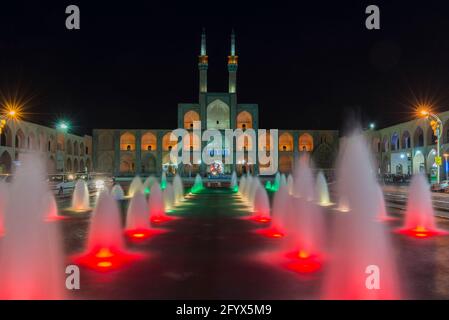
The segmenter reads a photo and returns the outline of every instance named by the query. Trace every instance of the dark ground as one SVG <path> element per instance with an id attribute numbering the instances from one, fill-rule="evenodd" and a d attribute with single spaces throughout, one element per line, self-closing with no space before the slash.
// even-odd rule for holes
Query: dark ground
<path id="1" fill-rule="evenodd" d="M 312 275 L 300 275 L 284 268 L 274 262 L 258 258 L 265 252 L 273 252 L 282 240 L 263 237 L 255 232 L 262 225 L 240 218 L 247 210 L 238 196 L 224 189 L 206 189 L 205 191 L 188 199 L 173 214 L 182 218 L 164 223 L 160 228 L 169 231 L 153 237 L 147 241 L 139 244 L 129 244 L 129 250 L 145 253 L 144 257 L 116 271 L 102 272 L 81 268 L 81 289 L 71 297 L 85 299 L 318 299 L 321 295 L 320 288 L 325 267 Z M 406 298 L 421 299 L 449 299 L 449 236 L 442 236 L 426 239 L 410 238 L 391 232 L 395 253 L 401 278 L 400 282 Z M 65 248 L 69 262 L 74 253 L 82 251 L 88 228 L 88 218 L 76 218 L 58 222 L 64 235 Z M 340 213 L 328 208 L 328 227 L 332 224 L 333 217 Z M 449 220 L 439 219 L 437 224 L 444 229 L 449 229 Z M 392 230 L 401 224 L 400 220 L 387 222 L 387 227 Z M 390 214 L 400 217 L 398 209 L 390 209 Z M 124 215 L 127 203 L 122 203 L 122 211 Z M 65 207 L 68 202 L 62 201 L 58 204 Z"/>

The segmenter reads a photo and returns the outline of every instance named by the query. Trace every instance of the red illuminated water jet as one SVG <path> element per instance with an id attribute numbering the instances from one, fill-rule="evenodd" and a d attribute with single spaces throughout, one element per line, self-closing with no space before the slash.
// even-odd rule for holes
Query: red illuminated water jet
<path id="1" fill-rule="evenodd" d="M 163 199 L 163 195 L 159 183 L 155 182 L 151 188 L 150 195 L 148 202 L 150 220 L 152 224 L 159 224 L 175 219 L 167 215 L 166 215 L 164 202 Z"/>
<path id="2" fill-rule="evenodd" d="M 55 198 L 52 192 L 48 192 L 46 196 L 43 200 L 44 201 L 44 205 L 46 217 L 46 221 L 57 221 L 66 219 L 66 217 L 58 215 L 58 210 Z"/>
<path id="3" fill-rule="evenodd" d="M 131 240 L 136 241 L 142 241 L 154 235 L 162 233 L 162 231 L 151 228 L 148 219 L 148 207 L 146 199 L 144 194 L 140 191 L 136 191 L 129 204 L 127 212 L 126 221 L 126 228 L 125 235 Z"/>
<path id="4" fill-rule="evenodd" d="M 256 190 L 255 189 L 254 203 L 253 208 L 254 206 L 253 215 L 249 219 L 256 222 L 261 223 L 267 223 L 271 222 L 270 211 L 270 207 L 268 195 L 265 188 L 259 183 L 255 186 Z"/>
<path id="5" fill-rule="evenodd" d="M 265 237 L 270 238 L 279 239 L 284 237 L 284 233 L 274 228 L 268 228 L 264 229 L 254 231 L 256 232 L 256 233 Z"/>
<path id="6" fill-rule="evenodd" d="M 322 266 L 322 257 L 318 254 L 312 254 L 304 250 L 296 250 L 286 254 L 286 258 L 290 261 L 284 263 L 284 267 L 291 271 L 299 273 L 312 273 L 316 272 L 320 270 Z"/>
<path id="7" fill-rule="evenodd" d="M 9 196 L 9 191 L 8 187 L 6 183 L 0 182 L 0 238 L 4 233 L 4 215 L 7 203 Z"/>
<path id="8" fill-rule="evenodd" d="M 428 238 L 439 235 L 447 235 L 448 232 L 438 229 L 436 225 L 435 216 L 432 202 L 432 198 L 429 185 L 424 175 L 415 175 L 412 179 L 409 189 L 408 201 L 405 216 L 404 226 L 396 231 L 401 234 L 420 239 Z"/>
<path id="9" fill-rule="evenodd" d="M 116 202 L 107 191 L 103 191 L 100 195 L 91 221 L 86 252 L 79 256 L 74 257 L 74 261 L 79 264 L 98 271 L 106 271 L 118 269 L 139 257 L 137 254 L 131 254 L 125 251 L 122 229 L 121 228 L 120 213 Z"/>

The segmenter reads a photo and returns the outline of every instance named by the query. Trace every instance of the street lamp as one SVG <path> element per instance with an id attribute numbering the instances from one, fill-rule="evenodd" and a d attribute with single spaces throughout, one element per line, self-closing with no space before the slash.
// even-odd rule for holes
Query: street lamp
<path id="1" fill-rule="evenodd" d="M 435 158 L 435 163 L 437 166 L 437 182 L 439 185 L 440 181 L 440 167 L 442 163 L 442 160 L 440 154 L 440 141 L 442 130 L 442 122 L 438 116 L 427 109 L 421 109 L 420 111 L 419 109 L 419 114 L 423 117 L 430 121 L 430 125 L 437 140 L 437 154 Z"/>

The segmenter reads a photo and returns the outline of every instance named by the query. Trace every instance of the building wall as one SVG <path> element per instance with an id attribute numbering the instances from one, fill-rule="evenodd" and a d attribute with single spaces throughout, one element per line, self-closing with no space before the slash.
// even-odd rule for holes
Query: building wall
<path id="1" fill-rule="evenodd" d="M 95 129 L 93 133 L 94 153 L 93 157 L 95 170 L 99 172 L 107 172 L 118 176 L 149 175 L 160 175 L 162 171 L 162 166 L 167 161 L 170 151 L 166 140 L 172 130 L 166 129 L 155 130 L 147 129 L 130 130 L 122 129 Z M 292 171 L 296 160 L 302 152 L 309 153 L 316 167 L 327 169 L 332 168 L 338 148 L 338 131 L 330 130 L 279 130 L 278 155 L 279 171 L 287 173 Z M 206 170 L 205 166 L 193 164 L 193 168 L 178 168 L 183 176 L 198 172 L 205 174 Z M 155 146 L 148 150 L 142 142 L 144 137 L 150 131 L 156 139 Z M 239 164 L 235 164 L 231 169 L 239 171 Z M 255 172 L 264 170 L 255 166 Z"/>
<path id="2" fill-rule="evenodd" d="M 417 119 L 378 130 L 372 131 L 366 131 L 367 136 L 374 152 L 378 172 L 382 174 L 398 174 L 398 169 L 402 165 L 403 174 L 412 174 L 422 172 L 429 175 L 435 171 L 435 158 L 437 146 L 433 136 L 433 132 L 427 119 Z M 449 153 L 449 111 L 438 114 L 443 124 L 440 152 L 443 159 L 443 164 L 440 169 L 442 174 L 445 174 L 445 166 L 443 154 Z"/>
<path id="3" fill-rule="evenodd" d="M 79 136 L 72 134 L 59 131 L 55 129 L 24 121 L 12 121 L 7 123 L 1 135 L 0 148 L 0 173 L 11 173 L 17 160 L 19 160 L 22 153 L 37 152 L 43 156 L 46 160 L 49 173 L 84 171 L 83 167 L 87 167 L 88 171 L 92 169 L 92 161 L 91 157 L 92 151 L 92 138 L 89 136 Z"/>

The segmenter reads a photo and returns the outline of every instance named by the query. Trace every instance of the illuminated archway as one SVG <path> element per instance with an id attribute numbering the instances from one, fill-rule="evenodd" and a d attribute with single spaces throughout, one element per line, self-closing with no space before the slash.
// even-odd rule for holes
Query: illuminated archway
<path id="1" fill-rule="evenodd" d="M 290 133 L 286 132 L 279 136 L 279 151 L 293 151 L 293 137 Z"/>
<path id="2" fill-rule="evenodd" d="M 72 172 L 72 162 L 70 158 L 68 158 L 66 162 L 66 167 L 65 171 L 68 172 Z"/>
<path id="3" fill-rule="evenodd" d="M 198 113 L 198 112 L 191 110 L 184 114 L 184 128 L 187 129 L 193 129 L 193 122 L 196 121 L 200 121 L 200 117 Z"/>
<path id="4" fill-rule="evenodd" d="M 4 151 L 0 157 L 0 173 L 4 174 L 7 173 L 11 173 L 12 159 L 10 155 L 7 151 Z"/>
<path id="5" fill-rule="evenodd" d="M 241 111 L 237 116 L 237 128 L 244 130 L 243 129 L 253 128 L 253 121 L 252 116 L 249 112 L 245 111 Z"/>
<path id="6" fill-rule="evenodd" d="M 75 156 L 78 156 L 79 154 L 78 142 L 76 141 L 74 141 L 73 146 L 73 151 Z"/>
<path id="7" fill-rule="evenodd" d="M 151 132 L 146 132 L 146 133 L 142 135 L 141 144 L 141 150 L 146 151 L 155 151 L 157 147 L 157 139 L 155 134 Z"/>
<path id="8" fill-rule="evenodd" d="M 135 144 L 136 138 L 135 140 L 135 135 L 129 132 L 126 132 L 122 134 L 120 138 L 120 150 L 125 151 L 134 151 L 135 149 Z"/>
<path id="9" fill-rule="evenodd" d="M 313 142 L 313 138 L 310 134 L 306 133 L 303 133 L 299 138 L 299 151 L 303 151 L 312 152 L 314 147 Z"/>
<path id="10" fill-rule="evenodd" d="M 163 151 L 170 151 L 177 146 L 178 141 L 171 141 L 170 138 L 171 132 L 167 132 L 163 137 L 162 141 L 162 145 Z"/>
<path id="11" fill-rule="evenodd" d="M 6 124 L 2 131 L 1 136 L 1 142 L 0 144 L 1 146 L 12 147 L 12 133 L 10 128 Z"/>
<path id="12" fill-rule="evenodd" d="M 424 133 L 421 127 L 417 127 L 415 130 L 413 138 L 413 143 L 414 147 L 420 147 L 424 146 Z"/>
<path id="13" fill-rule="evenodd" d="M 127 173 L 129 174 L 134 173 L 135 169 L 135 165 L 134 158 L 129 154 L 123 154 L 120 159 L 120 172 L 123 173 Z"/>
<path id="14" fill-rule="evenodd" d="M 415 155 L 413 159 L 413 172 L 414 174 L 425 173 L 425 160 L 423 155 L 419 150 Z"/>
<path id="15" fill-rule="evenodd" d="M 391 149 L 392 151 L 396 151 L 400 149 L 400 147 L 399 134 L 395 132 L 392 136 L 391 139 Z"/>
<path id="16" fill-rule="evenodd" d="M 293 158 L 291 155 L 283 154 L 284 155 L 280 155 L 279 160 L 278 167 L 280 172 L 284 173 L 288 173 L 292 172 L 293 162 Z"/>
<path id="17" fill-rule="evenodd" d="M 16 131 L 15 143 L 15 147 L 18 148 L 25 148 L 25 135 L 21 128 Z"/>
<path id="18" fill-rule="evenodd" d="M 69 155 L 73 155 L 73 151 L 72 142 L 70 139 L 68 139 L 66 145 L 67 154 Z"/>
<path id="19" fill-rule="evenodd" d="M 207 107 L 207 129 L 226 129 L 230 128 L 230 109 L 228 105 L 221 100 L 217 99 L 210 103 Z"/>
<path id="20" fill-rule="evenodd" d="M 407 149 L 411 148 L 411 137 L 409 131 L 405 130 L 402 134 L 402 142 L 401 144 L 403 149 Z"/>

